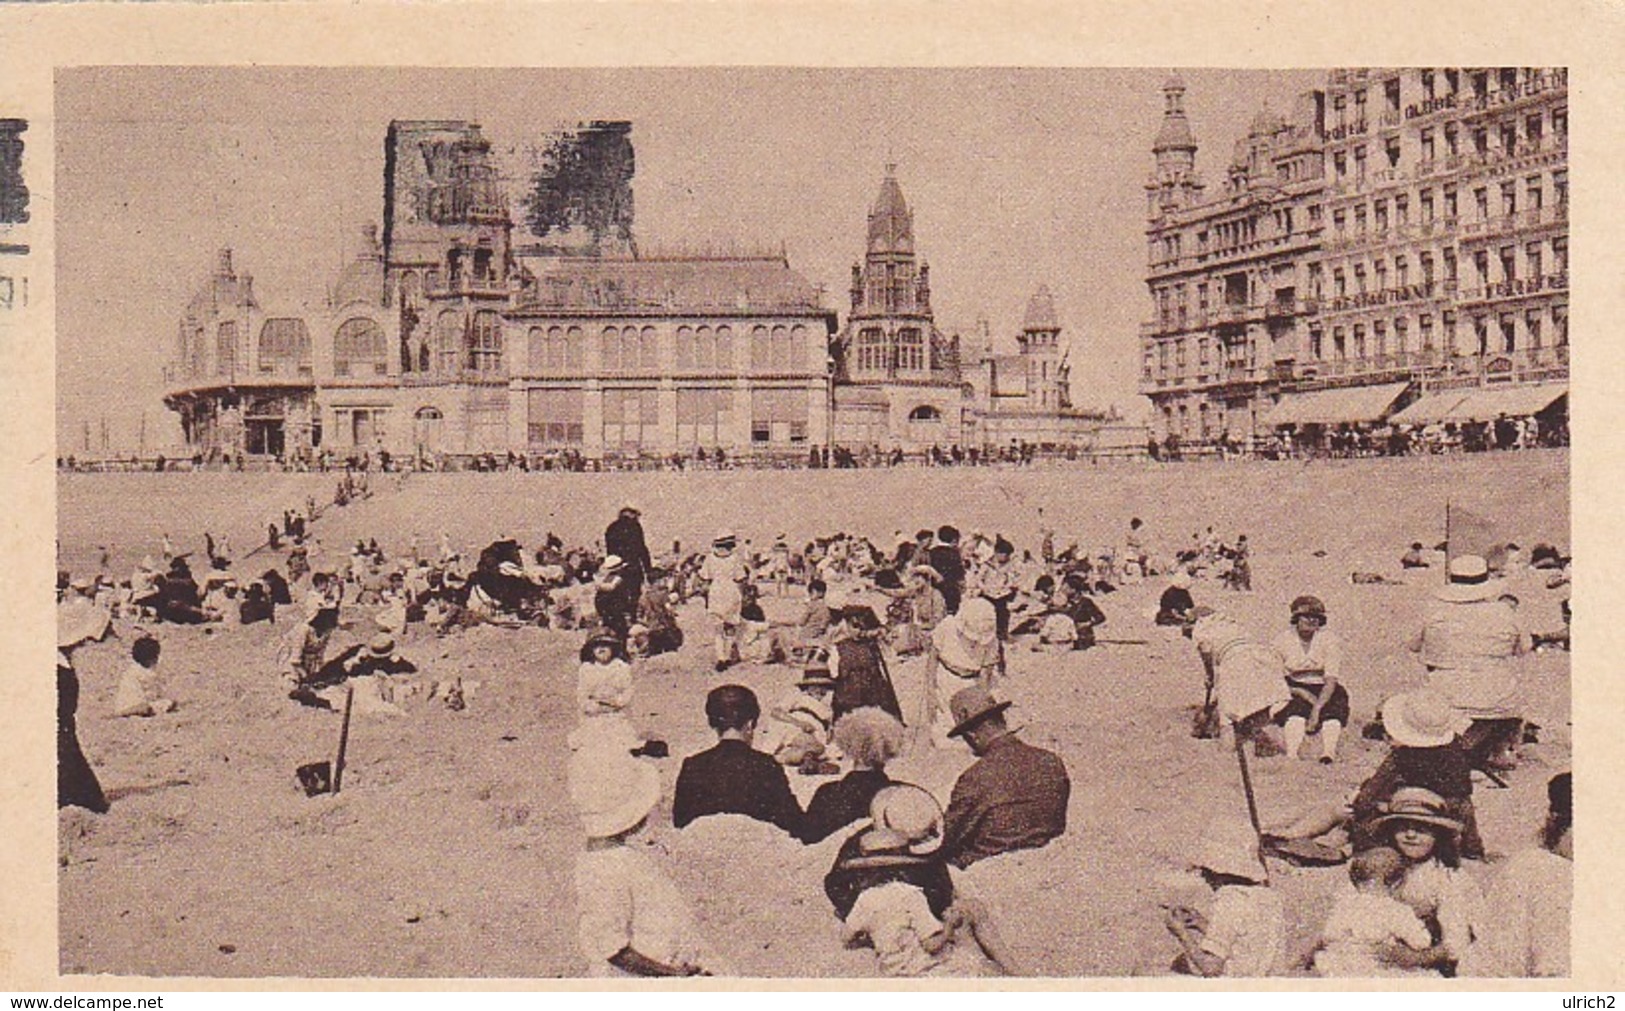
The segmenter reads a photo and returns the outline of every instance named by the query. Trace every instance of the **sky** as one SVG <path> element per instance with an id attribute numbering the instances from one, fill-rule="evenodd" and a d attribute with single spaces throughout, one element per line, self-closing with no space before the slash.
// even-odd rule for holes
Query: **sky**
<path id="1" fill-rule="evenodd" d="M 827 304 L 845 317 L 851 265 L 863 255 L 868 208 L 891 161 L 914 214 L 916 249 L 930 267 L 938 327 L 968 336 L 985 316 L 1000 348 L 1013 350 L 1026 302 L 1041 283 L 1053 291 L 1072 365 L 1075 402 L 1138 416 L 1138 324 L 1151 315 L 1145 287 L 1145 195 L 1168 69 L 483 69 L 106 67 L 59 71 L 56 98 L 58 437 L 63 453 L 100 446 L 104 424 L 112 451 L 134 450 L 144 426 L 148 448 L 179 441 L 179 425 L 161 403 L 162 370 L 172 357 L 178 318 L 226 245 L 268 312 L 314 312 L 339 269 L 358 252 L 362 227 L 382 218 L 383 143 L 390 119 L 476 120 L 498 151 L 538 142 L 551 130 L 594 118 L 633 121 L 635 232 L 641 250 L 785 249 L 792 267 L 827 290 Z M 1216 187 L 1237 141 L 1264 103 L 1286 114 L 1298 94 L 1323 82 L 1324 71 L 1181 70 L 1200 172 Z"/>

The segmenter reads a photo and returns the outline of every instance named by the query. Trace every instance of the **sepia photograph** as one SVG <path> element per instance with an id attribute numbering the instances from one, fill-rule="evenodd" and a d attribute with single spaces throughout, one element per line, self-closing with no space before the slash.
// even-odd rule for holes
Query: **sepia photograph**
<path id="1" fill-rule="evenodd" d="M 0 230 L 29 222 L 23 155 L 53 158 L 58 973 L 225 979 L 1012 978 L 1527 980 L 1569 977 L 1573 898 L 1569 369 L 1568 67 L 297 67 L 240 65 L 58 67 L 48 141 L 0 108 Z M 0 276 L 0 320 L 28 289 Z"/>

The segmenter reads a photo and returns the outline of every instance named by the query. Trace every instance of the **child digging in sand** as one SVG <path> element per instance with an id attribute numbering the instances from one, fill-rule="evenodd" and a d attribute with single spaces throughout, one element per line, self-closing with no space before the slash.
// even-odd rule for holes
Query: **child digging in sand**
<path id="1" fill-rule="evenodd" d="M 1349 877 L 1352 887 L 1336 897 L 1322 933 L 1321 946 L 1314 959 L 1315 974 L 1327 977 L 1374 977 L 1407 975 L 1405 970 L 1392 968 L 1379 958 L 1379 951 L 1395 941 L 1420 952 L 1433 944 L 1431 933 L 1414 911 L 1394 894 L 1403 881 L 1408 865 L 1397 851 L 1383 846 L 1357 854 L 1349 863 Z"/>

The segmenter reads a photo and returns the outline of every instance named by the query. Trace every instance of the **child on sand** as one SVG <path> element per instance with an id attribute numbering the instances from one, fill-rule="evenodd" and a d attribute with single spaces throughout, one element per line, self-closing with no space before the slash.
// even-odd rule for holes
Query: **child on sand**
<path id="1" fill-rule="evenodd" d="M 1277 974 L 1281 970 L 1286 924 L 1282 898 L 1268 886 L 1266 870 L 1260 858 L 1256 833 L 1244 819 L 1222 818 L 1212 823 L 1203 837 L 1195 866 L 1215 896 L 1207 916 L 1184 905 L 1166 906 L 1165 924 L 1184 949 L 1174 963 L 1175 972 L 1206 977 L 1263 977 Z"/>
<path id="2" fill-rule="evenodd" d="M 870 806 L 872 824 L 846 840 L 825 880 L 825 890 L 843 924 L 843 935 L 849 945 L 866 941 L 874 948 L 881 970 L 888 976 L 919 976 L 938 971 L 945 975 L 979 974 L 980 958 L 968 963 L 955 955 L 957 937 L 966 933 L 997 970 L 1008 973 L 1012 970 L 983 909 L 972 902 L 956 902 L 947 864 L 938 855 L 943 833 L 943 811 L 929 792 L 910 784 L 897 784 L 878 791 Z M 973 949 L 956 949 L 974 956 Z"/>
<path id="3" fill-rule="evenodd" d="M 114 717 L 147 717 L 173 711 L 177 704 L 169 698 L 151 698 L 151 691 L 161 650 L 160 642 L 152 636 L 142 634 L 132 645 L 131 662 L 120 679 L 114 699 Z"/>
<path id="4" fill-rule="evenodd" d="M 1433 945 L 1433 937 L 1415 911 L 1394 895 L 1404 880 L 1407 864 L 1398 851 L 1381 846 L 1356 855 L 1349 863 L 1349 877 L 1352 888 L 1337 894 L 1322 932 L 1321 948 L 1314 957 L 1315 974 L 1327 977 L 1371 977 L 1405 975 L 1406 971 L 1388 966 L 1377 956 L 1382 947 L 1397 941 L 1419 952 Z"/>
<path id="5" fill-rule="evenodd" d="M 691 910 L 667 874 L 647 854 L 644 846 L 634 846 L 661 794 L 659 775 L 651 765 L 635 762 L 607 764 L 595 775 L 573 779 L 569 788 L 587 837 L 584 850 L 577 856 L 574 874 L 578 915 L 578 943 L 594 977 L 660 977 L 726 974 L 725 969 L 706 953 Z"/>
<path id="6" fill-rule="evenodd" d="M 796 690 L 770 711 L 763 749 L 770 752 L 781 765 L 800 767 L 808 775 L 835 774 L 839 769 L 826 760 L 833 720 L 830 699 L 836 685 L 829 669 L 827 651 L 821 651 L 811 659 L 802 679 L 796 683 Z"/>

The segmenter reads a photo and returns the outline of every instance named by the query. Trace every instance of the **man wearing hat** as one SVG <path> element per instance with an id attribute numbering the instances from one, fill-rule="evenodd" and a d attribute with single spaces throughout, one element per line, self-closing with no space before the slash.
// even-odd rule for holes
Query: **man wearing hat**
<path id="1" fill-rule="evenodd" d="M 750 578 L 749 568 L 736 553 L 739 538 L 730 530 L 724 530 L 713 539 L 713 553 L 704 559 L 698 574 L 705 585 L 706 609 L 713 622 L 716 669 L 720 673 L 737 661 L 737 642 L 743 604 L 743 586 Z"/>
<path id="2" fill-rule="evenodd" d="M 652 561 L 641 523 L 641 513 L 637 505 L 627 501 L 621 506 L 617 518 L 606 527 L 604 541 L 606 554 L 618 557 L 624 564 L 616 609 L 629 617 L 627 624 L 636 614 L 644 583 L 653 567 Z"/>
<path id="3" fill-rule="evenodd" d="M 1463 744 L 1477 765 L 1505 764 L 1503 753 L 1521 737 L 1521 705 L 1513 658 L 1529 650 L 1528 634 L 1520 624 L 1512 607 L 1502 600 L 1504 582 L 1491 578 L 1486 560 L 1478 555 L 1462 555 L 1450 560 L 1448 583 L 1436 590 L 1426 612 L 1423 625 L 1409 645 L 1429 671 L 1428 684 L 1474 723 Z"/>
<path id="4" fill-rule="evenodd" d="M 1059 756 L 1021 741 L 1006 723 L 1005 713 L 1011 703 L 996 701 L 986 688 L 972 685 L 957 692 L 949 702 L 956 722 L 948 736 L 962 737 L 979 759 L 957 779 L 948 805 L 942 853 L 948 862 L 962 869 L 984 858 L 1011 851 L 1041 847 L 1065 831 L 1071 780 Z"/>

